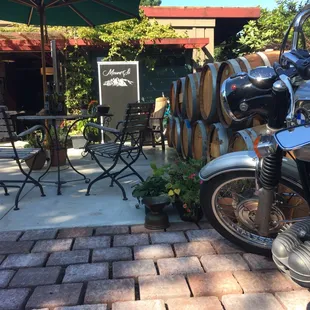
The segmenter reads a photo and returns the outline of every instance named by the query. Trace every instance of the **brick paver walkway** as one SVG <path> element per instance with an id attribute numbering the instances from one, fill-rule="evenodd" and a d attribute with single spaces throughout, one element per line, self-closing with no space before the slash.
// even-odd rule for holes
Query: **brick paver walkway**
<path id="1" fill-rule="evenodd" d="M 310 292 L 300 287 L 281 274 L 270 259 L 257 255 L 246 253 L 223 238 L 207 223 L 196 224 L 192 223 L 173 223 L 167 231 L 148 231 L 142 225 L 86 228 L 52 229 L 10 232 L 0 232 L 0 309 L 11 310 L 23 309 L 84 310 L 228 310 L 256 310 L 307 309 L 308 302 L 310 308 Z"/>

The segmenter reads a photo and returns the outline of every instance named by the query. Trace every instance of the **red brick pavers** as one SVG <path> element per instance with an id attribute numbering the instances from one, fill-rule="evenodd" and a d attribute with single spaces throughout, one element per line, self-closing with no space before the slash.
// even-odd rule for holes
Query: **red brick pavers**
<path id="1" fill-rule="evenodd" d="M 0 310 L 38 309 L 43 310 L 249 310 L 276 310 L 310 309 L 310 291 L 303 289 L 280 273 L 270 258 L 248 253 L 225 239 L 212 228 L 208 222 L 198 223 L 172 223 L 168 231 L 153 231 L 145 229 L 143 225 L 126 226 L 84 227 L 5 232 L 0 232 Z"/>

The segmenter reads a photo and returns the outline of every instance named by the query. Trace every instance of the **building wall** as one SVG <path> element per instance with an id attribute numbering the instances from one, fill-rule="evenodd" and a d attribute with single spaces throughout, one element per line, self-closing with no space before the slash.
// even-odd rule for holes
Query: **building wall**
<path id="1" fill-rule="evenodd" d="M 159 24 L 166 25 L 171 25 L 176 31 L 178 33 L 187 35 L 190 38 L 209 38 L 209 43 L 206 47 L 210 55 L 208 56 L 203 52 L 199 50 L 193 50 L 193 59 L 197 64 L 201 64 L 206 61 L 213 61 L 212 57 L 214 56 L 214 29 L 216 25 L 216 19 L 205 19 L 191 18 L 193 19 L 185 18 L 170 19 L 166 18 L 156 18 L 156 20 Z"/>

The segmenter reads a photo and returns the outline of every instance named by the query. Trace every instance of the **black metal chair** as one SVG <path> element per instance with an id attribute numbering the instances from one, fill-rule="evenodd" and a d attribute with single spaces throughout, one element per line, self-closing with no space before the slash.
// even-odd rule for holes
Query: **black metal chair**
<path id="1" fill-rule="evenodd" d="M 84 135 L 87 140 L 87 131 L 89 127 L 113 134 L 115 138 L 114 142 L 102 143 L 101 144 L 87 143 L 85 150 L 89 153 L 103 171 L 103 173 L 89 183 L 86 194 L 89 195 L 92 185 L 98 181 L 107 178 L 111 178 L 111 188 L 116 183 L 121 190 L 123 195 L 123 199 L 127 200 L 126 192 L 119 181 L 121 179 L 135 174 L 142 182 L 144 180 L 132 166 L 137 160 L 142 152 L 142 148 L 146 131 L 148 126 L 150 117 L 153 107 L 151 104 L 143 103 L 130 103 L 127 106 L 121 130 L 102 126 L 94 123 L 89 123 L 85 126 Z M 113 161 L 112 165 L 107 170 L 100 162 L 98 157 L 103 157 L 112 159 Z M 116 172 L 111 172 L 120 161 L 124 163 L 125 167 Z M 131 173 L 124 175 L 120 175 L 127 169 L 131 169 Z"/>
<path id="2" fill-rule="evenodd" d="M 8 195 L 7 187 L 17 187 L 17 186 L 6 185 L 9 183 L 22 183 L 22 185 L 18 186 L 19 189 L 15 198 L 15 206 L 14 210 L 19 210 L 18 205 L 20 196 L 24 188 L 27 183 L 31 183 L 40 188 L 41 196 L 45 196 L 43 189 L 40 183 L 32 177 L 30 175 L 33 169 L 33 165 L 37 156 L 43 149 L 41 144 L 44 140 L 45 136 L 45 130 L 44 126 L 40 125 L 33 126 L 29 129 L 18 134 L 15 133 L 13 124 L 12 120 L 10 116 L 7 112 L 7 106 L 0 106 L 0 138 L 3 138 L 10 142 L 10 146 L 0 146 L 0 159 L 5 159 L 12 160 L 16 161 L 21 173 L 25 176 L 25 180 L 0 180 L 0 187 L 3 187 L 6 195 Z M 30 134 L 37 132 L 37 131 L 41 131 L 41 135 L 37 137 L 37 141 L 41 148 L 16 148 L 15 142 Z M 22 163 L 26 160 L 30 159 L 33 158 L 32 165 L 27 173 L 22 166 Z"/>

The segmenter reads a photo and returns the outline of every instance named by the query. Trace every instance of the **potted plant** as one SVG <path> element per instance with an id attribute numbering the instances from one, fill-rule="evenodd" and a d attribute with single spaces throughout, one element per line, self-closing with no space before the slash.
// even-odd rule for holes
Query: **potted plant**
<path id="1" fill-rule="evenodd" d="M 99 104 L 97 100 L 91 100 L 88 105 L 88 106 L 87 110 L 88 114 L 92 115 L 96 115 L 98 111 L 97 110 Z"/>
<path id="2" fill-rule="evenodd" d="M 30 168 L 32 167 L 33 170 L 41 170 L 43 167 L 46 161 L 46 153 L 41 144 L 40 141 L 43 138 L 37 133 L 33 133 L 29 135 L 28 134 L 27 142 L 24 146 L 24 148 L 41 148 L 41 151 L 38 153 L 36 157 L 34 156 L 26 160 L 25 161 L 26 165 Z"/>
<path id="3" fill-rule="evenodd" d="M 74 149 L 79 149 L 84 148 L 88 140 L 95 142 L 100 142 L 101 140 L 101 134 L 99 130 L 94 128 L 88 128 L 87 132 L 86 133 L 88 139 L 87 141 L 85 138 L 83 132 L 86 124 L 90 121 L 92 121 L 91 118 L 90 119 L 86 119 L 80 120 L 73 126 L 70 132 L 70 135 L 72 140 L 72 144 Z M 92 115 L 96 115 L 97 113 L 98 101 L 96 100 L 91 100 L 87 106 L 88 107 L 84 106 L 84 109 L 87 109 L 87 114 Z"/>
<path id="4" fill-rule="evenodd" d="M 66 138 L 68 131 L 68 129 L 65 123 L 66 122 L 62 122 L 59 127 L 56 128 L 56 133 L 54 127 L 51 127 L 49 133 L 51 134 L 47 136 L 46 148 L 49 149 L 50 153 L 51 161 L 51 166 L 62 166 L 66 164 L 67 150 L 71 141 L 71 137 L 68 137 L 66 142 Z M 56 135 L 57 133 L 57 138 L 56 140 Z M 58 160 L 59 158 L 59 162 L 58 164 Z"/>
<path id="5" fill-rule="evenodd" d="M 97 111 L 99 116 L 103 116 L 108 113 L 109 113 L 110 107 L 109 105 L 98 105 L 97 107 Z"/>
<path id="6" fill-rule="evenodd" d="M 166 192 L 167 178 L 165 175 L 165 172 L 163 168 L 157 168 L 155 164 L 150 164 L 153 171 L 153 175 L 148 177 L 146 180 L 135 186 L 135 187 L 132 193 L 133 197 L 136 197 L 140 202 L 140 198 L 142 198 L 142 203 L 151 211 L 146 213 L 144 226 L 148 229 L 164 229 L 170 226 L 169 221 L 167 214 L 163 211 L 164 207 L 170 203 L 170 199 Z"/>
<path id="7" fill-rule="evenodd" d="M 183 221 L 199 222 L 203 216 L 203 214 L 200 203 L 200 180 L 198 174 L 204 163 L 200 160 L 189 159 L 188 161 L 178 160 L 171 165 L 166 165 L 166 170 L 169 176 L 169 181 L 166 186 L 166 189 L 174 204 L 178 211 L 180 216 Z"/>

